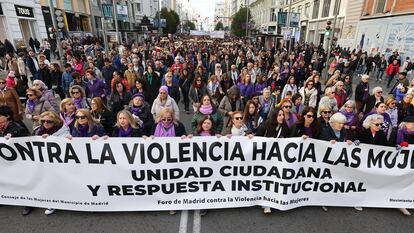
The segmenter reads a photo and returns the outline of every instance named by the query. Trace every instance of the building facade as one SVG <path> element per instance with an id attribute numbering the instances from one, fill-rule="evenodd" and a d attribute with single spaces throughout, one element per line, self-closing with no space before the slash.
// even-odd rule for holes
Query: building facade
<path id="1" fill-rule="evenodd" d="M 283 5 L 284 0 L 257 0 L 250 4 L 250 10 L 255 27 L 255 28 L 259 33 L 277 35 L 275 34 L 280 34 L 280 27 L 278 30 L 277 19 L 278 13 Z"/>
<path id="2" fill-rule="evenodd" d="M 381 52 L 387 55 L 394 51 L 398 51 L 403 58 L 408 56 L 413 58 L 414 54 L 414 48 L 413 44 L 414 38 L 414 1 L 410 0 L 366 0 L 363 4 L 363 8 L 357 30 L 356 37 L 354 41 L 354 47 L 363 49 L 371 53 Z"/>
<path id="3" fill-rule="evenodd" d="M 47 33 L 42 13 L 40 2 L 31 0 L 22 0 L 16 1 L 8 0 L 4 0 L 0 2 L 0 38 L 3 42 L 6 38 L 16 46 L 17 41 L 22 40 L 28 44 L 30 37 L 40 40 L 47 37 Z"/>

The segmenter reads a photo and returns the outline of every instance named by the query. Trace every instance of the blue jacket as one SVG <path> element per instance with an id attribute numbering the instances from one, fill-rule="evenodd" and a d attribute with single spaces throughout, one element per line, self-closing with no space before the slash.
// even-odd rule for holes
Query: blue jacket
<path id="1" fill-rule="evenodd" d="M 32 75 L 37 74 L 38 72 L 38 70 L 36 70 L 36 67 L 34 62 L 32 58 L 30 56 L 26 58 L 26 63 Z M 38 60 L 35 56 L 35 60 L 38 61 Z"/>
<path id="2" fill-rule="evenodd" d="M 104 82 L 99 79 L 95 78 L 92 85 L 92 81 L 88 81 L 87 84 L 86 93 L 87 97 L 93 99 L 91 98 L 98 97 L 102 97 L 102 95 L 107 95 L 108 87 Z"/>
<path id="3" fill-rule="evenodd" d="M 62 87 L 65 94 L 69 93 L 70 85 L 73 81 L 73 79 L 71 75 L 73 71 L 73 69 L 71 69 L 70 72 L 68 72 L 64 71 L 62 75 Z"/>
<path id="4" fill-rule="evenodd" d="M 108 135 L 107 134 L 104 129 L 102 125 L 98 124 L 93 124 L 91 130 L 88 130 L 86 137 L 91 137 L 95 135 L 102 136 Z M 77 127 L 73 127 L 72 131 L 71 133 L 72 137 L 81 137 L 80 133 Z"/>

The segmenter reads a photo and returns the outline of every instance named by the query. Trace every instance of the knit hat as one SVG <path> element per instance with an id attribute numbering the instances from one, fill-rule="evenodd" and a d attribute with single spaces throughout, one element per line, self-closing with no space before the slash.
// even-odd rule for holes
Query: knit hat
<path id="1" fill-rule="evenodd" d="M 133 95 L 131 99 L 133 100 L 134 98 L 139 97 L 144 101 L 145 99 L 144 95 L 141 93 L 137 93 Z"/>
<path id="2" fill-rule="evenodd" d="M 402 122 L 413 123 L 414 123 L 414 116 L 408 116 L 404 118 Z"/>
<path id="3" fill-rule="evenodd" d="M 9 77 L 15 77 L 15 71 L 11 71 L 13 70 L 9 71 L 8 76 Z"/>
<path id="4" fill-rule="evenodd" d="M 407 72 L 403 71 L 403 72 L 398 73 L 404 76 L 407 76 Z"/>
<path id="5" fill-rule="evenodd" d="M 168 87 L 164 85 L 159 88 L 159 92 L 163 91 L 167 93 L 168 93 Z"/>

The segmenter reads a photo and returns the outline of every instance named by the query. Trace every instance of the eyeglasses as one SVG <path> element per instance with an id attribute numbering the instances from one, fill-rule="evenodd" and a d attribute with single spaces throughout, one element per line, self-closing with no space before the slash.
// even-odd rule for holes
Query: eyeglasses
<path id="1" fill-rule="evenodd" d="M 307 114 L 306 117 L 309 118 L 314 118 L 316 117 L 312 114 L 313 115 Z"/>
<path id="2" fill-rule="evenodd" d="M 384 124 L 382 123 L 375 123 L 377 124 L 373 124 L 378 127 L 378 126 L 382 126 Z"/>
<path id="3" fill-rule="evenodd" d="M 335 94 L 335 92 L 331 92 L 331 94 Z"/>
<path id="4" fill-rule="evenodd" d="M 6 82 L 5 81 L 1 81 L 0 84 L 6 84 Z"/>
<path id="5" fill-rule="evenodd" d="M 195 80 L 198 81 L 202 81 L 200 80 Z"/>
<path id="6" fill-rule="evenodd" d="M 313 83 L 308 83 L 307 86 L 313 86 Z"/>
<path id="7" fill-rule="evenodd" d="M 382 94 L 383 92 L 382 91 L 378 91 L 377 93 Z"/>
<path id="8" fill-rule="evenodd" d="M 236 117 L 233 119 L 238 120 L 243 120 L 243 117 Z"/>
<path id="9" fill-rule="evenodd" d="M 86 119 L 88 117 L 86 116 L 76 116 L 76 119 Z"/>
<path id="10" fill-rule="evenodd" d="M 282 107 L 285 108 L 289 108 L 289 109 L 293 107 L 290 105 L 286 105 Z"/>
<path id="11" fill-rule="evenodd" d="M 322 113 L 327 114 L 331 113 L 331 111 L 322 111 Z"/>
<path id="12" fill-rule="evenodd" d="M 391 102 L 390 105 L 396 105 L 398 103 L 394 102 Z"/>
<path id="13" fill-rule="evenodd" d="M 34 94 L 27 94 L 28 97 L 34 96 Z"/>
<path id="14" fill-rule="evenodd" d="M 71 92 L 71 94 L 74 94 L 72 95 L 76 94 L 80 94 L 80 92 Z"/>
<path id="15" fill-rule="evenodd" d="M 172 118 L 162 118 L 161 120 L 164 122 L 171 122 L 172 120 Z"/>
<path id="16" fill-rule="evenodd" d="M 47 123 L 48 124 L 54 124 L 54 121 L 52 120 L 41 120 L 41 122 L 40 120 L 41 124 Z"/>

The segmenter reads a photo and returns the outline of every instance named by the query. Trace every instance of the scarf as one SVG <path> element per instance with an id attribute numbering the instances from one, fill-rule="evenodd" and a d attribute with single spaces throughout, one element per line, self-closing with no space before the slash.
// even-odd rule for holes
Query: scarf
<path id="1" fill-rule="evenodd" d="M 173 123 L 172 122 L 166 125 L 162 122 L 159 122 L 156 127 L 155 131 L 154 136 L 159 137 L 175 137 L 175 128 Z"/>
<path id="2" fill-rule="evenodd" d="M 37 135 L 43 135 L 45 134 L 52 135 L 58 131 L 62 126 L 61 125 L 59 126 L 53 126 L 52 128 L 48 129 L 47 129 L 41 125 L 40 127 Z"/>
<path id="3" fill-rule="evenodd" d="M 414 131 L 412 132 L 410 132 L 405 129 L 399 129 L 397 133 L 397 143 L 398 145 L 403 142 L 405 141 L 405 139 L 404 135 L 412 135 L 410 136 L 414 135 Z"/>
<path id="4" fill-rule="evenodd" d="M 33 113 L 35 109 L 36 104 L 35 101 L 31 100 L 28 100 L 27 105 L 30 113 Z"/>
<path id="5" fill-rule="evenodd" d="M 89 128 L 89 125 L 81 125 L 79 124 L 77 128 L 78 128 L 80 138 L 81 137 L 87 137 Z"/>
<path id="6" fill-rule="evenodd" d="M 199 112 L 205 115 L 209 115 L 213 112 L 213 108 L 211 104 L 209 105 L 201 105 L 199 109 Z"/>
<path id="7" fill-rule="evenodd" d="M 75 119 L 75 113 L 72 113 L 72 115 L 68 115 L 65 113 L 61 113 L 60 117 L 66 126 L 69 127 L 69 126 Z"/>
<path id="8" fill-rule="evenodd" d="M 132 105 L 131 108 L 131 113 L 136 116 L 138 116 L 142 111 L 144 105 L 140 106 L 141 107 Z"/>
<path id="9" fill-rule="evenodd" d="M 77 108 L 77 109 L 81 109 L 82 107 L 82 100 L 84 99 L 80 98 L 73 98 L 73 101 Z"/>
<path id="10" fill-rule="evenodd" d="M 152 86 L 153 77 L 152 73 L 147 73 L 147 80 L 150 86 L 151 84 Z"/>
<path id="11" fill-rule="evenodd" d="M 7 128 L 10 123 L 10 121 L 7 121 L 6 123 L 1 126 L 0 125 L 0 129 L 1 135 L 5 136 L 4 133 L 5 129 Z"/>
<path id="12" fill-rule="evenodd" d="M 344 109 L 345 110 L 341 110 L 340 113 L 341 113 L 345 116 L 347 120 L 346 125 L 351 126 L 351 124 L 355 116 L 355 113 L 351 112 L 349 112 Z"/>
<path id="13" fill-rule="evenodd" d="M 247 126 L 243 124 L 240 129 L 238 129 L 233 125 L 231 129 L 231 135 L 236 136 L 244 136 L 247 134 L 245 133 L 248 129 Z"/>
<path id="14" fill-rule="evenodd" d="M 116 136 L 121 137 L 131 137 L 133 129 L 130 125 L 129 128 L 126 130 L 124 130 L 121 126 L 118 131 L 118 135 Z"/>
<path id="15" fill-rule="evenodd" d="M 199 136 L 212 136 L 209 131 L 203 131 L 201 132 L 200 132 Z"/>

